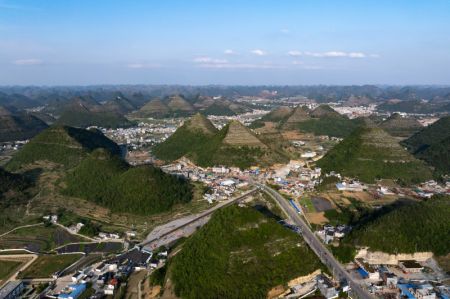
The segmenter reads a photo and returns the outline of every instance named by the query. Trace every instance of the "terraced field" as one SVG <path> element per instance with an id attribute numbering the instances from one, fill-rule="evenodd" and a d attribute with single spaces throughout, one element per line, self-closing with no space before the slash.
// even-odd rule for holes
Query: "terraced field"
<path id="1" fill-rule="evenodd" d="M 42 225 L 42 226 L 29 227 L 17 230 L 0 238 L 0 249 L 27 249 L 34 252 L 42 252 L 49 251 L 56 247 L 75 242 L 85 241 L 77 236 L 69 234 L 67 231 L 61 228 L 53 226 L 46 226 Z"/>

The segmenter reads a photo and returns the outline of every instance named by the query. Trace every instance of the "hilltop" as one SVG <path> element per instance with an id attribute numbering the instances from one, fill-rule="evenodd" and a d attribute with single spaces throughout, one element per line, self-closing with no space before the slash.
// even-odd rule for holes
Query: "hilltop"
<path id="1" fill-rule="evenodd" d="M 43 130 L 48 127 L 46 123 L 41 120 L 33 115 L 22 111 L 17 111 L 17 110 L 0 106 L 0 142 L 21 140 L 25 140 L 33 137 Z"/>
<path id="2" fill-rule="evenodd" d="M 278 285 L 285 285 L 289 280 L 309 274 L 323 267 L 315 255 L 298 235 L 279 224 L 273 219 L 267 218 L 261 213 L 252 208 L 230 206 L 214 213 L 210 221 L 184 243 L 181 250 L 169 264 L 168 274 L 174 285 L 175 294 L 179 297 L 186 298 L 266 298 L 269 290 Z"/>
<path id="3" fill-rule="evenodd" d="M 190 131 L 198 131 L 203 133 L 207 135 L 212 135 L 218 132 L 217 128 L 213 125 L 211 121 L 206 118 L 203 114 L 197 113 L 195 115 L 185 122 L 185 128 Z"/>
<path id="4" fill-rule="evenodd" d="M 447 233 L 450 226 L 450 196 L 435 196 L 429 200 L 420 202 L 406 202 L 402 201 L 385 207 L 371 215 L 366 219 L 362 220 L 343 241 L 346 243 L 358 246 L 367 246 L 373 251 L 380 251 L 393 254 L 400 253 L 409 253 L 430 251 L 439 256 L 444 256 L 450 253 L 450 234 Z"/>
<path id="5" fill-rule="evenodd" d="M 310 112 L 310 116 L 314 118 L 321 118 L 325 117 L 338 118 L 343 117 L 340 114 L 328 105 L 320 105 Z"/>
<path id="6" fill-rule="evenodd" d="M 166 141 L 159 144 L 154 148 L 153 153 L 160 159 L 168 161 L 172 161 L 185 156 L 189 158 L 200 166 L 224 165 L 244 168 L 262 163 L 270 163 L 282 159 L 279 154 L 274 152 L 263 142 L 248 128 L 236 121 L 231 122 L 218 131 L 208 119 L 202 115 L 198 114 L 179 127 Z"/>
<path id="7" fill-rule="evenodd" d="M 134 115 L 138 117 L 152 117 L 157 118 L 172 117 L 176 117 L 192 115 L 195 111 L 195 109 L 190 102 L 189 102 L 181 95 L 172 95 L 174 96 L 169 96 L 162 99 L 156 98 L 150 101 L 138 110 Z"/>
<path id="8" fill-rule="evenodd" d="M 292 129 L 297 127 L 299 123 L 305 122 L 311 118 L 309 114 L 311 112 L 310 109 L 305 106 L 297 106 L 287 118 L 283 122 L 283 128 L 286 129 Z"/>
<path id="9" fill-rule="evenodd" d="M 343 137 L 347 136 L 358 127 L 362 125 L 361 121 L 356 119 L 352 120 L 340 114 L 328 105 L 321 105 L 312 110 L 312 111 L 305 106 L 298 106 L 294 109 L 284 106 L 276 108 L 258 120 L 254 121 L 251 125 L 252 128 L 259 128 L 264 126 L 266 122 L 273 122 L 277 128 L 283 131 L 292 130 L 296 130 L 317 135 L 325 135 L 335 137 Z"/>
<path id="10" fill-rule="evenodd" d="M 75 98 L 66 105 L 64 107 L 56 123 L 60 125 L 66 125 L 76 127 L 87 127 L 92 126 L 109 127 L 113 128 L 130 126 L 132 124 L 123 115 L 123 110 L 128 111 L 130 103 L 122 99 L 116 99 L 103 105 L 100 105 L 91 98 L 86 97 L 84 98 Z"/>
<path id="11" fill-rule="evenodd" d="M 404 117 L 397 113 L 394 113 L 388 118 L 379 125 L 383 129 L 387 132 L 392 136 L 399 137 L 408 137 L 412 135 L 422 129 L 423 127 L 417 120 L 411 117 Z"/>
<path id="12" fill-rule="evenodd" d="M 17 169 L 24 165 L 31 164 L 38 161 L 48 161 L 63 165 L 67 168 L 75 166 L 90 152 L 98 148 L 103 148 L 118 156 L 121 151 L 117 144 L 104 136 L 100 131 L 75 128 L 67 126 L 52 126 L 43 131 L 32 139 L 16 154 L 12 158 L 7 165 L 7 169 Z"/>
<path id="13" fill-rule="evenodd" d="M 280 106 L 271 111 L 270 112 L 259 119 L 254 121 L 250 126 L 252 128 L 259 128 L 264 126 L 266 122 L 271 122 L 276 123 L 278 127 L 282 121 L 284 121 L 292 114 L 294 109 L 286 106 Z"/>
<path id="14" fill-rule="evenodd" d="M 380 128 L 372 127 L 361 127 L 352 133 L 328 152 L 322 159 L 317 162 L 317 165 L 322 168 L 325 172 L 336 171 L 345 176 L 358 178 L 363 181 L 371 183 L 380 178 L 393 179 L 397 179 L 406 184 L 421 182 L 431 178 L 431 173 L 424 163 L 416 159 L 403 148 L 395 139 Z"/>
<path id="15" fill-rule="evenodd" d="M 418 132 L 402 142 L 414 156 L 425 161 L 432 166 L 433 166 L 438 174 L 450 174 L 450 116 L 447 116 L 440 119 L 434 123 Z"/>
<path id="16" fill-rule="evenodd" d="M 232 120 L 228 125 L 227 133 L 224 138 L 223 143 L 228 145 L 235 146 L 244 146 L 262 148 L 268 147 L 260 140 L 258 138 L 251 130 L 238 121 Z"/>
<path id="17" fill-rule="evenodd" d="M 152 166 L 147 166 L 131 167 L 119 157 L 112 155 L 107 151 L 103 149 L 96 149 L 77 166 L 67 174 L 66 179 L 67 188 L 62 192 L 67 195 L 83 198 L 105 207 L 109 208 L 112 212 L 129 213 L 143 215 L 149 215 L 169 210 L 175 204 L 189 202 L 192 198 L 192 187 L 188 182 L 181 178 L 164 173 L 159 169 Z"/>
<path id="18" fill-rule="evenodd" d="M 312 111 L 309 114 L 311 118 L 297 124 L 296 128 L 301 131 L 315 134 L 316 135 L 324 135 L 342 138 L 347 136 L 357 128 L 362 125 L 360 121 L 356 119 L 352 120 L 340 114 L 329 106 L 327 105 L 320 105 Z"/>

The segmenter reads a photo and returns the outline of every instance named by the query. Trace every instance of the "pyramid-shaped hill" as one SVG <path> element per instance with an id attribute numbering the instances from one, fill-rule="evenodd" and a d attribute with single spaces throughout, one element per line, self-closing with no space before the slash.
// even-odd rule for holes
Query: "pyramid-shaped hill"
<path id="1" fill-rule="evenodd" d="M 168 161 L 176 160 L 191 153 L 201 152 L 203 148 L 211 144 L 212 139 L 217 140 L 215 143 L 221 142 L 222 138 L 218 136 L 218 131 L 211 122 L 203 115 L 198 113 L 190 119 L 186 121 L 166 140 L 153 148 L 153 152 L 157 158 Z"/>
<path id="2" fill-rule="evenodd" d="M 40 161 L 46 161 L 64 165 L 67 169 L 76 165 L 90 152 L 98 148 L 103 148 L 115 155 L 120 155 L 121 151 L 118 145 L 106 137 L 99 130 L 88 130 L 64 126 L 52 126 L 43 131 L 28 142 L 10 161 L 6 168 L 14 170 L 22 166 Z"/>
<path id="3" fill-rule="evenodd" d="M 171 96 L 166 100 L 168 108 L 173 112 L 190 112 L 194 111 L 194 108 L 183 96 L 179 95 L 173 95 L 175 96 Z"/>
<path id="4" fill-rule="evenodd" d="M 279 153 L 275 153 L 265 144 L 249 129 L 237 121 L 233 121 L 228 124 L 219 131 L 213 127 L 212 123 L 205 117 L 197 114 L 185 123 L 172 135 L 165 141 L 157 145 L 153 150 L 153 154 L 158 158 L 167 161 L 173 161 L 185 156 L 198 165 L 203 167 L 218 165 L 234 166 L 245 168 L 255 165 L 268 164 L 281 159 Z"/>
<path id="5" fill-rule="evenodd" d="M 404 117 L 399 114 L 395 113 L 388 118 L 380 124 L 380 127 L 393 136 L 398 137 L 410 137 L 415 133 L 421 130 L 423 127 L 417 120 L 411 117 Z"/>
<path id="6" fill-rule="evenodd" d="M 143 106 L 136 114 L 137 116 L 142 117 L 163 117 L 167 115 L 170 111 L 169 107 L 160 99 L 159 98 L 155 98 L 150 101 Z"/>
<path id="7" fill-rule="evenodd" d="M 320 160 L 316 164 L 326 172 L 336 171 L 347 177 L 357 178 L 365 182 L 373 183 L 377 179 L 381 178 L 399 180 L 404 183 L 408 184 L 421 182 L 431 178 L 431 174 L 430 170 L 423 162 L 418 160 L 410 154 L 390 135 L 380 128 L 361 127 L 353 132 L 333 148 Z"/>
<path id="8" fill-rule="evenodd" d="M 402 142 L 414 156 L 427 162 L 428 164 L 433 166 L 438 174 L 450 174 L 450 116 L 447 116 L 440 119 L 434 123 L 423 129 Z"/>
<path id="9" fill-rule="evenodd" d="M 67 174 L 65 182 L 67 186 L 63 193 L 70 196 L 82 198 L 108 208 L 113 212 L 149 215 L 166 211 L 176 204 L 189 202 L 192 198 L 192 187 L 189 182 L 181 178 L 164 173 L 161 169 L 149 165 L 133 167 L 129 165 L 118 156 L 114 155 L 103 149 L 96 149 L 85 158 Z"/>
<path id="10" fill-rule="evenodd" d="M 227 126 L 227 131 L 223 143 L 228 145 L 235 146 L 242 146 L 253 147 L 266 148 L 267 146 L 263 143 L 261 141 L 251 130 L 238 121 L 232 120 Z"/>
<path id="11" fill-rule="evenodd" d="M 135 105 L 128 99 L 122 96 L 119 96 L 109 101 L 102 105 L 102 110 L 105 111 L 113 112 L 121 114 L 125 114 L 130 112 L 136 109 Z"/>
<path id="12" fill-rule="evenodd" d="M 328 105 L 320 105 L 310 112 L 310 116 L 314 118 L 330 117 L 331 118 L 338 118 L 342 117 L 342 115 Z"/>
<path id="13" fill-rule="evenodd" d="M 204 115 L 200 113 L 197 113 L 193 116 L 183 124 L 187 130 L 194 131 L 202 132 L 203 134 L 210 135 L 216 134 L 218 132 L 217 128 L 213 125 L 211 121 L 204 116 Z"/>
<path id="14" fill-rule="evenodd" d="M 33 115 L 22 111 L 18 111 L 14 109 L 9 109 L 0 105 L 0 142 L 10 141 L 25 140 L 33 137 L 43 130 L 48 127 L 46 123 L 41 120 Z"/>
<path id="15" fill-rule="evenodd" d="M 309 120 L 311 118 L 309 114 L 311 112 L 309 108 L 305 106 L 297 106 L 285 121 L 285 126 L 290 128 L 295 125 L 302 122 Z"/>
<path id="16" fill-rule="evenodd" d="M 263 116 L 259 119 L 255 120 L 250 126 L 252 128 L 260 128 L 264 126 L 266 122 L 271 122 L 279 124 L 279 123 L 287 120 L 292 113 L 294 109 L 290 107 L 286 106 L 280 106 L 271 111 Z"/>

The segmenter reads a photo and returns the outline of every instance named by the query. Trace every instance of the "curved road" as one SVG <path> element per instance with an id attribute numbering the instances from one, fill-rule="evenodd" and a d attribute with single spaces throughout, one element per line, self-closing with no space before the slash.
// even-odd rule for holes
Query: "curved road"
<path id="1" fill-rule="evenodd" d="M 321 241 L 316 236 L 305 222 L 294 209 L 285 198 L 281 196 L 278 192 L 263 184 L 253 181 L 251 182 L 258 186 L 276 200 L 283 210 L 293 222 L 301 228 L 303 238 L 310 247 L 327 267 L 331 270 L 334 276 L 339 280 L 346 279 L 354 294 L 357 298 L 364 299 L 372 299 L 374 298 L 356 282 L 353 279 L 350 275 L 334 257 Z"/>

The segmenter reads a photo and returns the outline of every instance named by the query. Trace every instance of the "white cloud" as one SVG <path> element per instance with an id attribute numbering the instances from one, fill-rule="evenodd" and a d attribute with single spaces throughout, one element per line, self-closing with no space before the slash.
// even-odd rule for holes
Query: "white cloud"
<path id="1" fill-rule="evenodd" d="M 303 65 L 304 64 L 303 61 L 300 61 L 296 60 L 291 62 L 293 63 L 291 64 L 296 65 Z"/>
<path id="2" fill-rule="evenodd" d="M 226 49 L 224 52 L 224 54 L 229 55 L 237 55 L 238 53 L 231 49 Z"/>
<path id="3" fill-rule="evenodd" d="M 284 28 L 280 29 L 280 31 L 281 33 L 286 34 L 290 33 L 290 30 L 286 28 Z"/>
<path id="4" fill-rule="evenodd" d="M 348 57 L 353 58 L 365 58 L 366 56 L 366 54 L 359 52 L 352 52 L 348 54 Z"/>
<path id="5" fill-rule="evenodd" d="M 133 69 L 144 69 L 157 68 L 161 67 L 160 65 L 156 64 L 138 63 L 131 63 L 133 64 L 128 64 L 127 67 Z"/>
<path id="6" fill-rule="evenodd" d="M 296 50 L 292 50 L 287 53 L 289 56 L 297 57 L 295 56 L 301 56 L 302 54 L 302 52 Z"/>
<path id="7" fill-rule="evenodd" d="M 351 52 L 333 51 L 329 51 L 327 52 L 305 52 L 304 54 L 308 56 L 315 57 L 324 57 L 339 58 L 343 57 L 352 58 L 365 58 L 368 56 L 364 53 L 360 52 Z"/>
<path id="8" fill-rule="evenodd" d="M 39 59 L 19 59 L 12 62 L 12 63 L 16 65 L 26 66 L 27 65 L 39 65 L 43 63 L 43 61 Z"/>
<path id="9" fill-rule="evenodd" d="M 208 64 L 200 64 L 199 67 L 206 68 L 227 69 L 276 69 L 285 68 L 284 66 L 268 64 L 257 64 L 237 63 L 232 63 L 214 64 L 210 64 L 206 63 Z"/>
<path id="10" fill-rule="evenodd" d="M 229 62 L 225 59 L 215 59 L 210 57 L 204 56 L 200 57 L 198 57 L 194 59 L 194 62 L 197 63 L 202 63 L 219 64 L 225 64 Z"/>
<path id="11" fill-rule="evenodd" d="M 259 56 L 263 56 L 267 55 L 267 52 L 264 51 L 260 49 L 255 49 L 250 52 L 253 54 Z"/>

